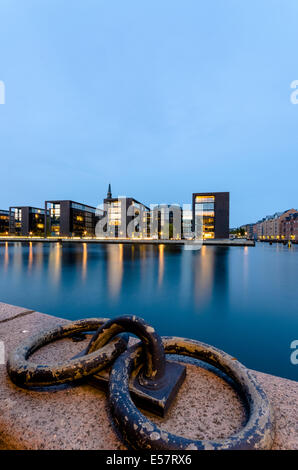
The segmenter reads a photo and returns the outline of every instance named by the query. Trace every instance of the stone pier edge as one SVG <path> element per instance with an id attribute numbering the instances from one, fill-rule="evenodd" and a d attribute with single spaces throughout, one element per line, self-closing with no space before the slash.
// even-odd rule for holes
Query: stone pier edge
<path id="1" fill-rule="evenodd" d="M 117 435 L 111 421 L 104 392 L 99 391 L 87 385 L 65 388 L 67 389 L 42 392 L 22 390 L 12 384 L 7 375 L 5 364 L 0 366 L 0 449 L 70 449 L 125 450 L 126 448 Z M 185 392 L 190 392 L 183 405 L 183 398 L 177 405 L 182 411 L 164 421 L 168 431 L 177 433 L 188 425 L 189 438 L 196 433 L 196 427 L 206 414 L 207 420 L 206 433 L 218 432 L 228 434 L 234 432 L 241 414 L 235 398 L 215 376 L 208 371 L 198 374 L 196 367 L 189 365 L 188 372 L 190 376 L 189 383 L 185 385 Z M 275 413 L 276 430 L 273 450 L 298 450 L 298 382 L 253 371 L 269 397 Z M 6 357 L 9 350 L 16 347 L 26 335 L 33 334 L 41 329 L 45 329 L 68 321 L 66 320 L 24 308 L 10 305 L 0 302 L 0 341 L 4 341 Z M 54 363 L 57 359 L 57 347 L 53 344 L 37 353 L 37 360 L 49 361 L 50 357 Z M 78 345 L 68 340 L 63 340 L 65 351 L 70 357 L 77 351 Z M 208 403 L 208 394 L 216 400 L 211 411 Z M 196 390 L 200 390 L 200 395 L 196 397 Z"/>

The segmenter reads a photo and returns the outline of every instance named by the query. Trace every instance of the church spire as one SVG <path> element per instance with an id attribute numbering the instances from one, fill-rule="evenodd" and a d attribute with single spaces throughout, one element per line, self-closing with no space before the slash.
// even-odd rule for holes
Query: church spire
<path id="1" fill-rule="evenodd" d="M 109 184 L 108 189 L 107 195 L 107 199 L 111 199 L 112 198 L 111 185 L 112 184 Z"/>

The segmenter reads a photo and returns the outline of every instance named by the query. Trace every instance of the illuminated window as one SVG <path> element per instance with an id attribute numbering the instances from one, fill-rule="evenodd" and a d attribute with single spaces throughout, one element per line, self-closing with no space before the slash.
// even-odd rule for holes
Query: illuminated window
<path id="1" fill-rule="evenodd" d="M 205 196 L 196 196 L 195 203 L 195 218 L 196 232 L 196 236 L 206 238 L 214 238 L 215 236 L 214 230 L 215 222 L 215 196 L 209 196 L 203 195 Z"/>

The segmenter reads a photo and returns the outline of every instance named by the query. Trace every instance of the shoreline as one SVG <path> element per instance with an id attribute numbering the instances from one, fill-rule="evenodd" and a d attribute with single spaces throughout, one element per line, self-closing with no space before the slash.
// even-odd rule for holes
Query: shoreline
<path id="1" fill-rule="evenodd" d="M 159 245 L 171 245 L 182 246 L 186 245 L 191 246 L 196 246 L 196 243 L 185 240 L 165 240 L 157 239 L 159 240 L 147 239 L 107 239 L 85 238 L 67 238 L 59 237 L 55 238 L 33 237 L 0 237 L 0 242 L 13 242 L 56 243 L 79 243 L 102 244 L 128 244 L 132 245 L 136 244 Z M 212 240 L 203 240 L 203 246 L 247 246 L 254 247 L 256 243 L 252 240 L 242 239 L 212 239 Z"/>

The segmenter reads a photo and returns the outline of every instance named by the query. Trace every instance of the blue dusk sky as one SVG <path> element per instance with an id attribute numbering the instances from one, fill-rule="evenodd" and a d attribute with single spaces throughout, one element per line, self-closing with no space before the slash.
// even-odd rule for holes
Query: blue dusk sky
<path id="1" fill-rule="evenodd" d="M 14 205 L 42 206 L 46 199 L 71 199 L 93 205 L 101 203 L 110 181 L 114 195 L 132 196 L 145 203 L 190 203 L 192 192 L 231 191 L 231 227 L 254 221 L 268 214 L 298 206 L 297 189 L 298 163 L 298 107 L 291 103 L 291 83 L 298 78 L 298 0 L 143 0 L 65 0 L 0 0 L 0 79 L 5 85 L 5 104 L 0 106 L 0 209 Z"/>

